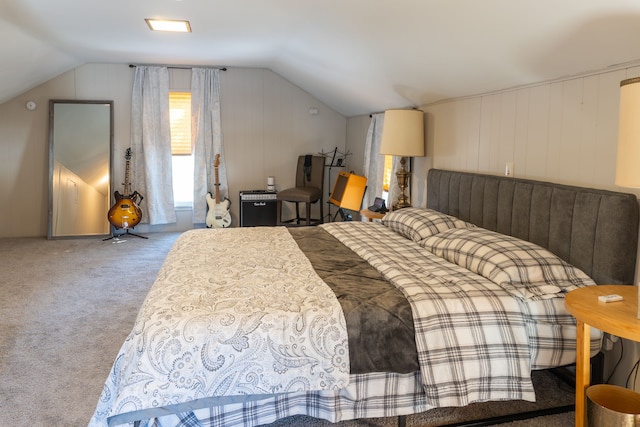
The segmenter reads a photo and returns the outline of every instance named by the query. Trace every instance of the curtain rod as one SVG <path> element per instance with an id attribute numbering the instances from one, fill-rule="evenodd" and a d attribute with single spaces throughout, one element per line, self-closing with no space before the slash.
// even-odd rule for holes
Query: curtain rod
<path id="1" fill-rule="evenodd" d="M 371 119 L 375 114 L 381 114 L 385 113 L 386 109 L 385 111 L 381 111 L 368 114 Z M 416 106 L 412 106 L 414 107 L 398 108 L 396 109 L 406 109 L 415 110 L 420 109 Z M 389 109 L 393 109 L 395 108 L 391 108 Z"/>
<path id="2" fill-rule="evenodd" d="M 218 69 L 222 71 L 227 71 L 226 67 L 205 66 L 187 65 L 172 65 L 150 64 L 129 64 L 129 68 L 134 68 L 140 66 L 150 66 L 165 67 L 175 69 L 182 69 L 203 68 L 207 68 Z"/>

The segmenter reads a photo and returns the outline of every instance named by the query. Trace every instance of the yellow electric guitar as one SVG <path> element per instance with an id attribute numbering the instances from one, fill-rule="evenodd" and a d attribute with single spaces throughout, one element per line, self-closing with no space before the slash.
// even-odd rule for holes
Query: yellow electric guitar
<path id="1" fill-rule="evenodd" d="M 215 173 L 215 200 L 210 192 L 206 195 L 208 210 L 206 217 L 206 224 L 208 228 L 225 228 L 231 226 L 231 215 L 229 211 L 230 202 L 228 197 L 221 201 L 219 187 L 220 185 L 218 171 L 220 154 L 216 154 L 214 165 Z"/>
<path id="2" fill-rule="evenodd" d="M 119 229 L 127 229 L 135 227 L 142 220 L 142 212 L 138 205 L 142 201 L 143 197 L 137 191 L 131 192 L 130 173 L 131 148 L 127 148 L 125 155 L 126 162 L 124 188 L 124 195 L 115 190 L 114 196 L 116 201 L 108 213 L 108 220 L 113 226 Z"/>

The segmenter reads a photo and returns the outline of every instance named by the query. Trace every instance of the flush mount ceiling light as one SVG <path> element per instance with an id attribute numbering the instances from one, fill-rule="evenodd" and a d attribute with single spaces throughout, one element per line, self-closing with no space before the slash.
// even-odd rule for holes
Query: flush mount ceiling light
<path id="1" fill-rule="evenodd" d="M 150 19 L 145 19 L 146 22 L 150 29 L 154 31 L 186 32 L 191 32 L 191 29 L 189 21 L 179 20 L 172 20 Z"/>

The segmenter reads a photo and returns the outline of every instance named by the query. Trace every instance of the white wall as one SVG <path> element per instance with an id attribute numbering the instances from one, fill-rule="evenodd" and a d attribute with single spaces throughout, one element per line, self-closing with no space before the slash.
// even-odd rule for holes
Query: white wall
<path id="1" fill-rule="evenodd" d="M 265 189 L 268 175 L 275 175 L 277 190 L 293 185 L 297 155 L 331 151 L 336 147 L 344 151 L 347 119 L 296 86 L 269 70 L 231 68 L 221 74 L 222 120 L 232 214 L 236 223 L 238 216 L 238 192 L 242 190 Z M 121 183 L 124 178 L 124 150 L 130 146 L 130 100 L 134 70 L 125 64 L 87 64 L 65 73 L 7 102 L 0 105 L 0 198 L 10 203 L 11 209 L 3 209 L 0 221 L 0 237 L 46 236 L 48 220 L 48 99 L 94 99 L 114 101 L 114 174 L 111 185 L 114 190 L 122 190 Z M 138 232 L 191 229 L 191 213 L 180 211 L 178 224 L 151 227 L 141 224 L 135 228 Z M 189 70 L 171 70 L 171 84 L 174 89 L 189 89 L 190 75 Z M 35 100 L 39 107 L 34 111 L 26 110 L 26 100 Z M 319 114 L 310 116 L 309 111 L 312 107 L 318 109 Z"/>
<path id="2" fill-rule="evenodd" d="M 369 116 L 358 116 L 347 119 L 347 150 L 352 153 L 349 157 L 349 168 L 355 173 L 361 175 L 364 173 L 364 148 L 367 134 L 371 119 Z"/>

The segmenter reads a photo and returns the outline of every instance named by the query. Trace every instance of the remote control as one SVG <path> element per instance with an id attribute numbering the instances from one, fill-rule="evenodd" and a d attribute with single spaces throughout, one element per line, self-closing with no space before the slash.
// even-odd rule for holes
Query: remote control
<path id="1" fill-rule="evenodd" d="M 612 294 L 608 295 L 603 295 L 598 297 L 599 301 L 607 303 L 610 302 L 620 301 L 623 300 L 623 296 L 616 294 Z"/>

